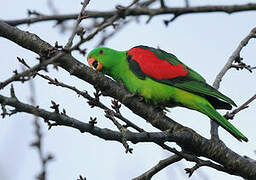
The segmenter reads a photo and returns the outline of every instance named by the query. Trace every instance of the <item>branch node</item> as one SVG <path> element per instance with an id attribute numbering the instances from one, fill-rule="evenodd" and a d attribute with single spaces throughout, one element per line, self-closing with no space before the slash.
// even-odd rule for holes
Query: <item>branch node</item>
<path id="1" fill-rule="evenodd" d="M 166 27 L 170 24 L 169 23 L 173 22 L 180 14 L 176 13 L 174 13 L 174 16 L 169 20 L 165 20 L 163 21 Z"/>
<path id="2" fill-rule="evenodd" d="M 27 12 L 28 16 L 32 16 L 33 15 L 38 16 L 42 16 L 42 14 L 34 10 L 32 10 L 28 9 Z"/>
<path id="3" fill-rule="evenodd" d="M 66 111 L 63 107 L 63 111 L 59 114 L 66 116 L 67 116 Z"/>
<path id="4" fill-rule="evenodd" d="M 15 94 L 15 92 L 13 84 L 11 84 L 10 93 L 11 97 L 16 99 L 17 100 L 18 100 Z"/>
<path id="5" fill-rule="evenodd" d="M 79 179 L 76 180 L 86 180 L 86 177 L 84 177 L 81 175 L 79 175 Z"/>
<path id="6" fill-rule="evenodd" d="M 95 87 L 96 91 L 96 92 L 93 93 L 95 98 L 91 98 L 86 102 L 91 106 L 89 107 L 94 108 L 96 105 L 97 107 L 100 101 L 99 102 L 99 98 L 102 94 L 99 89 Z"/>
<path id="7" fill-rule="evenodd" d="M 60 50 L 61 49 L 62 51 L 63 47 L 63 46 L 58 44 L 58 41 L 56 41 L 55 44 L 54 48 L 55 46 L 55 48 Z"/>
<path id="8" fill-rule="evenodd" d="M 115 112 L 120 114 L 121 103 L 120 105 L 118 101 L 118 100 L 113 99 L 112 101 L 111 99 L 112 105 L 111 106 L 115 111 Z"/>
<path id="9" fill-rule="evenodd" d="M 54 109 L 55 113 L 59 114 L 59 104 L 56 104 L 52 99 L 51 102 L 52 106 L 49 107 L 52 109 Z"/>
<path id="10" fill-rule="evenodd" d="M 101 92 L 98 88 L 94 88 L 96 89 L 96 92 L 93 93 L 97 101 L 99 101 L 99 97 L 103 94 Z"/>
<path id="11" fill-rule="evenodd" d="M 118 4 L 115 8 L 117 9 L 117 13 L 120 18 L 125 19 L 126 16 L 125 15 L 126 7 L 119 5 Z"/>
<path id="12" fill-rule="evenodd" d="M 48 127 L 48 131 L 49 130 L 54 126 L 58 126 L 59 124 L 55 122 L 56 123 L 51 123 L 49 119 L 44 119 L 44 122 L 47 123 Z"/>
<path id="13" fill-rule="evenodd" d="M 97 125 L 97 120 L 96 122 L 97 118 L 96 117 L 92 118 L 94 117 L 90 117 L 89 125 L 90 124 L 93 128 L 96 123 Z"/>
<path id="14" fill-rule="evenodd" d="M 200 167 L 197 163 L 196 165 L 191 168 L 187 168 L 183 169 L 186 171 L 186 175 L 187 173 L 190 178 L 195 171 L 196 170 Z"/>
<path id="15" fill-rule="evenodd" d="M 7 109 L 6 108 L 4 104 L 1 104 L 2 113 L 1 114 L 2 118 L 4 119 L 6 115 L 8 115 Z"/>
<path id="16" fill-rule="evenodd" d="M 84 28 L 83 27 L 79 27 L 77 31 L 76 32 L 77 35 L 81 37 L 79 38 L 83 38 L 83 37 L 86 32 Z"/>

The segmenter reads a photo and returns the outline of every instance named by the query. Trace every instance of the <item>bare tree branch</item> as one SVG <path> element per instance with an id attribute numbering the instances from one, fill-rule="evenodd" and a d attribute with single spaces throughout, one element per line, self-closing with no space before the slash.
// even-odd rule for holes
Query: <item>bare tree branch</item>
<path id="1" fill-rule="evenodd" d="M 59 15 L 59 14 L 58 10 L 52 0 L 47 0 L 47 5 L 49 9 L 53 14 L 54 15 Z M 59 23 L 61 27 L 61 32 L 65 32 L 68 28 L 67 26 L 64 22 L 60 22 L 62 23 Z"/>
<path id="2" fill-rule="evenodd" d="M 70 117 L 65 114 L 57 113 L 56 111 L 52 112 L 47 111 L 38 107 L 33 106 L 19 101 L 19 100 L 15 98 L 11 98 L 4 96 L 0 95 L 0 104 L 7 105 L 11 106 L 15 108 L 17 112 L 24 112 L 38 116 L 42 118 L 46 121 L 53 121 L 57 124 L 54 125 L 71 127 L 77 129 L 82 133 L 87 132 L 93 135 L 95 135 L 101 138 L 106 140 L 117 141 L 122 143 L 123 139 L 123 135 L 122 133 L 105 128 L 100 128 L 94 125 L 93 127 L 90 123 L 85 123 L 74 118 Z M 127 130 L 124 134 L 128 142 L 129 141 L 130 141 L 134 143 L 143 142 L 173 141 L 174 137 L 170 136 L 170 134 L 165 132 L 139 133 L 132 132 Z"/>
<path id="3" fill-rule="evenodd" d="M 166 14 L 173 15 L 182 15 L 196 13 L 200 13 L 221 12 L 227 13 L 229 14 L 244 11 L 252 11 L 256 10 L 256 4 L 250 3 L 252 4 L 236 5 L 230 5 L 208 6 L 198 6 L 192 7 L 170 8 L 156 8 L 156 9 L 140 7 L 134 7 L 136 8 L 128 9 L 125 13 L 125 17 L 132 16 L 139 16 L 144 15 L 153 16 Z M 56 21 L 59 23 L 68 20 L 77 19 L 78 15 L 79 14 L 65 14 L 61 15 L 41 15 L 37 17 L 15 20 L 6 20 L 5 22 L 10 25 L 14 26 L 24 24 L 30 24 L 38 22 L 47 21 Z M 109 18 L 113 16 L 117 13 L 117 10 L 113 11 L 106 12 L 94 11 L 87 11 L 87 18 Z"/>
<path id="4" fill-rule="evenodd" d="M 46 166 L 50 160 L 51 161 L 54 157 L 50 154 L 48 154 L 45 156 L 43 152 L 42 141 L 43 136 L 41 131 L 41 127 L 39 121 L 39 119 L 37 115 L 35 115 L 33 124 L 34 124 L 36 140 L 30 144 L 37 149 L 39 155 L 40 161 L 42 168 L 41 172 L 38 174 L 37 179 L 40 180 L 46 180 L 47 174 Z M 35 87 L 33 81 L 30 81 L 30 85 L 31 95 L 30 100 L 32 105 L 35 106 L 36 102 L 36 100 Z"/>
<path id="5" fill-rule="evenodd" d="M 59 81 L 55 78 L 55 79 L 50 78 L 49 76 L 43 75 L 39 73 L 37 73 L 37 75 L 49 81 L 48 83 L 53 85 L 58 86 L 69 89 L 73 91 L 79 95 L 80 95 L 86 99 L 88 100 L 88 104 L 93 108 L 94 107 L 98 107 L 104 110 L 110 111 L 114 116 L 118 118 L 124 122 L 125 122 L 127 127 L 131 127 L 138 131 L 139 132 L 144 132 L 144 130 L 138 126 L 121 115 L 120 112 L 115 112 L 110 109 L 96 98 L 93 97 L 89 95 L 87 91 L 82 91 L 73 86 L 71 86 Z"/>
<path id="6" fill-rule="evenodd" d="M 51 64 L 63 55 L 63 53 L 59 52 L 61 53 L 59 53 L 51 58 L 47 60 L 41 62 L 28 70 L 25 71 L 21 73 L 17 73 L 17 71 L 12 77 L 8 79 L 3 82 L 0 82 L 0 89 L 4 88 L 6 86 L 11 83 L 15 81 L 21 81 L 23 82 L 27 80 L 25 79 L 24 79 L 27 75 L 28 79 L 36 73 L 34 72 L 36 72 L 42 69 L 42 67 L 44 67 L 48 65 L 49 64 Z"/>
<path id="7" fill-rule="evenodd" d="M 232 68 L 232 63 L 236 61 L 241 62 L 241 60 L 240 53 L 243 48 L 247 45 L 250 39 L 255 38 L 256 38 L 256 27 L 254 28 L 253 28 L 247 36 L 240 42 L 238 46 L 229 58 L 225 65 L 222 69 L 218 74 L 215 79 L 213 86 L 215 89 L 219 89 L 220 83 L 222 79 L 228 70 Z M 211 134 L 211 138 L 214 139 L 219 139 L 218 134 L 218 126 L 219 126 L 215 121 L 211 120 L 211 131 L 210 129 Z"/>
<path id="8" fill-rule="evenodd" d="M 121 6 L 117 6 L 116 8 L 117 10 L 115 14 L 111 17 L 103 21 L 103 22 L 94 32 L 90 34 L 85 38 L 82 37 L 84 36 L 80 36 L 81 38 L 79 42 L 70 49 L 71 51 L 76 50 L 80 50 L 80 45 L 90 40 L 101 31 L 106 28 L 112 25 L 115 29 L 116 24 L 115 26 L 114 22 L 116 21 L 120 18 L 124 18 L 125 17 L 124 15 L 128 9 L 138 2 L 138 0 L 133 0 L 132 3 L 125 7 Z"/>
<path id="9" fill-rule="evenodd" d="M 225 116 L 227 119 L 233 119 L 236 114 L 242 110 L 246 109 L 250 103 L 256 99 L 256 94 L 254 95 L 239 107 L 233 110 L 231 113 L 227 112 Z"/>
<path id="10" fill-rule="evenodd" d="M 165 132 L 160 135 L 165 134 L 168 141 L 177 143 L 183 149 L 194 154 L 210 159 L 220 164 L 224 167 L 228 169 L 230 174 L 235 174 L 245 178 L 252 179 L 256 179 L 256 165 L 243 157 L 237 154 L 228 148 L 222 143 L 209 140 L 201 136 L 192 130 L 181 125 L 156 110 L 154 106 L 138 101 L 138 97 L 131 96 L 130 92 L 117 84 L 116 82 L 82 64 L 69 54 L 65 54 L 57 61 L 58 65 L 73 75 L 95 86 L 101 90 L 104 95 L 110 96 L 116 99 L 132 110 L 136 114 L 147 120 L 149 122 L 155 127 Z M 0 36 L 4 37 L 14 42 L 27 49 L 31 50 L 39 55 L 53 47 L 50 45 L 31 33 L 22 31 L 5 23 L 0 20 Z M 87 124 L 82 123 L 71 117 L 72 121 L 68 120 L 69 117 L 54 113 L 56 112 L 51 113 L 44 111 L 40 111 L 41 115 L 46 119 L 54 119 L 62 125 L 70 126 L 81 130 L 82 132 L 87 131 L 104 139 L 114 139 L 120 142 L 122 139 L 122 133 L 104 129 L 99 129 L 96 127 L 90 128 L 92 127 L 89 123 Z M 17 99 L 0 96 L 1 104 L 7 104 L 12 106 L 19 110 L 19 108 L 23 107 L 19 102 L 17 105 Z M 140 138 L 133 139 L 131 138 L 134 133 L 126 132 L 126 139 L 130 140 L 134 143 L 141 142 L 149 140 L 145 133 L 138 133 Z M 22 111 L 26 112 L 30 112 L 29 105 L 26 105 Z M 155 137 L 155 139 L 151 139 L 153 142 L 159 138 Z M 160 134 L 153 134 L 156 136 Z"/>
<path id="11" fill-rule="evenodd" d="M 213 86 L 214 88 L 219 89 L 220 83 L 223 77 L 228 70 L 232 67 L 232 63 L 235 61 L 239 61 L 241 60 L 240 53 L 243 48 L 247 45 L 250 39 L 255 38 L 256 38 L 256 27 L 254 27 L 246 37 L 240 42 L 238 46 L 229 58 L 225 65 L 222 69 L 218 74 L 216 77 L 215 82 L 214 80 Z"/>
<path id="12" fill-rule="evenodd" d="M 53 126 L 64 126 L 71 127 L 77 129 L 82 133 L 87 132 L 93 135 L 95 135 L 103 139 L 113 141 L 117 141 L 123 144 L 126 148 L 128 153 L 132 151 L 132 150 L 128 145 L 126 141 L 131 141 L 132 143 L 145 142 L 153 142 L 161 146 L 164 146 L 164 144 L 161 145 L 159 142 L 167 142 L 165 141 L 173 142 L 177 142 L 177 138 L 181 138 L 179 137 L 183 135 L 169 133 L 169 131 L 163 132 L 149 132 L 137 133 L 126 130 L 127 131 L 119 132 L 115 131 L 105 128 L 103 129 L 96 126 L 94 124 L 82 122 L 74 118 L 67 116 L 66 113 L 59 113 L 58 106 L 55 102 L 52 101 L 53 105 L 54 106 L 50 107 L 56 110 L 54 112 L 50 112 L 40 108 L 20 102 L 17 98 L 10 98 L 0 95 L 0 104 L 4 105 L 8 105 L 14 107 L 16 112 L 24 112 L 38 116 L 43 118 L 49 125 L 49 130 Z M 197 168 L 193 170 L 193 171 L 202 166 L 208 166 L 227 173 L 235 175 L 240 175 L 240 173 L 221 166 L 213 163 L 210 161 L 205 161 L 200 159 L 195 156 L 185 152 L 180 152 L 173 148 L 170 148 L 166 146 L 164 148 L 178 155 L 179 157 L 184 158 L 189 161 L 196 162 L 197 164 Z M 49 122 L 54 120 L 54 123 Z M 187 171 L 189 171 L 187 167 Z"/>
<path id="13" fill-rule="evenodd" d="M 85 18 L 87 17 L 85 10 L 86 6 L 89 4 L 90 0 L 84 0 L 83 4 L 82 2 L 82 7 L 80 12 L 75 23 L 72 33 L 67 43 L 64 48 L 64 49 L 68 50 L 72 46 L 73 40 L 78 30 L 80 22 Z"/>
<path id="14" fill-rule="evenodd" d="M 170 157 L 159 161 L 159 163 L 152 168 L 147 171 L 141 175 L 133 179 L 134 180 L 150 180 L 152 176 L 153 176 L 160 171 L 166 167 L 172 164 L 181 160 L 182 158 L 179 156 L 175 154 Z"/>
<path id="15" fill-rule="evenodd" d="M 241 62 L 238 62 L 238 64 L 233 64 L 232 63 L 231 68 L 234 68 L 238 70 L 242 69 L 240 70 L 245 69 L 252 73 L 252 70 L 256 69 L 256 65 L 255 67 L 251 67 L 251 66 Z"/>

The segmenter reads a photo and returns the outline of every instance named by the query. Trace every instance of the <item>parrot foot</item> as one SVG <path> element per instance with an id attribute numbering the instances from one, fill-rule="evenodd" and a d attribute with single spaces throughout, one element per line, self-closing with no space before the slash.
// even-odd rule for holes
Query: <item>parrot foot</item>
<path id="1" fill-rule="evenodd" d="M 129 94 L 124 97 L 124 100 L 129 99 L 135 97 L 137 97 L 139 102 L 143 102 L 144 101 L 144 97 L 139 94 L 135 92 L 130 94 Z"/>
<path id="2" fill-rule="evenodd" d="M 156 109 L 161 111 L 166 110 L 165 106 L 161 104 L 159 104 L 155 105 L 155 107 Z"/>
<path id="3" fill-rule="evenodd" d="M 137 97 L 139 101 L 140 102 L 144 101 L 144 97 L 139 94 L 136 92 L 132 93 L 130 95 L 131 99 L 133 97 Z"/>
<path id="4" fill-rule="evenodd" d="M 166 108 L 166 106 L 161 104 L 162 105 L 157 104 L 159 105 L 155 105 L 155 109 L 160 112 L 164 115 L 166 115 L 166 113 L 169 112 Z M 166 112 L 166 111 L 167 111 L 168 112 Z"/>
<path id="5" fill-rule="evenodd" d="M 143 102 L 144 101 L 144 97 L 138 94 L 137 95 L 139 99 L 139 102 Z"/>

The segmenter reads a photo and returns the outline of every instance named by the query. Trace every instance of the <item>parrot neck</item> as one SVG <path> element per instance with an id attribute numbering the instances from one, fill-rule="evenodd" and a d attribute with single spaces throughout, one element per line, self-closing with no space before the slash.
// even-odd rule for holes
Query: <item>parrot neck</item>
<path id="1" fill-rule="evenodd" d="M 125 74 L 126 71 L 130 69 L 129 68 L 126 60 L 126 55 L 127 51 L 120 51 L 116 57 L 115 62 L 116 60 L 116 65 L 111 68 L 113 69 L 109 72 L 106 73 L 111 76 L 115 80 L 118 82 L 122 79 Z"/>

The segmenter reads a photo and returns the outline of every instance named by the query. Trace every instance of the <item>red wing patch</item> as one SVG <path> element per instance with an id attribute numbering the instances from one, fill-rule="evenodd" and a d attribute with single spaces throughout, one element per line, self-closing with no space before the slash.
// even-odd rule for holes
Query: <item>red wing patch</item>
<path id="1" fill-rule="evenodd" d="M 185 76 L 188 74 L 188 70 L 187 70 L 183 67 L 181 63 L 179 63 L 176 65 L 171 64 L 171 63 L 166 60 L 162 60 L 157 57 L 154 53 L 147 49 L 144 49 L 140 47 L 134 47 L 128 51 L 128 56 L 129 54 L 132 58 L 131 59 L 137 62 L 144 73 L 156 79 L 170 79 L 181 76 Z"/>

